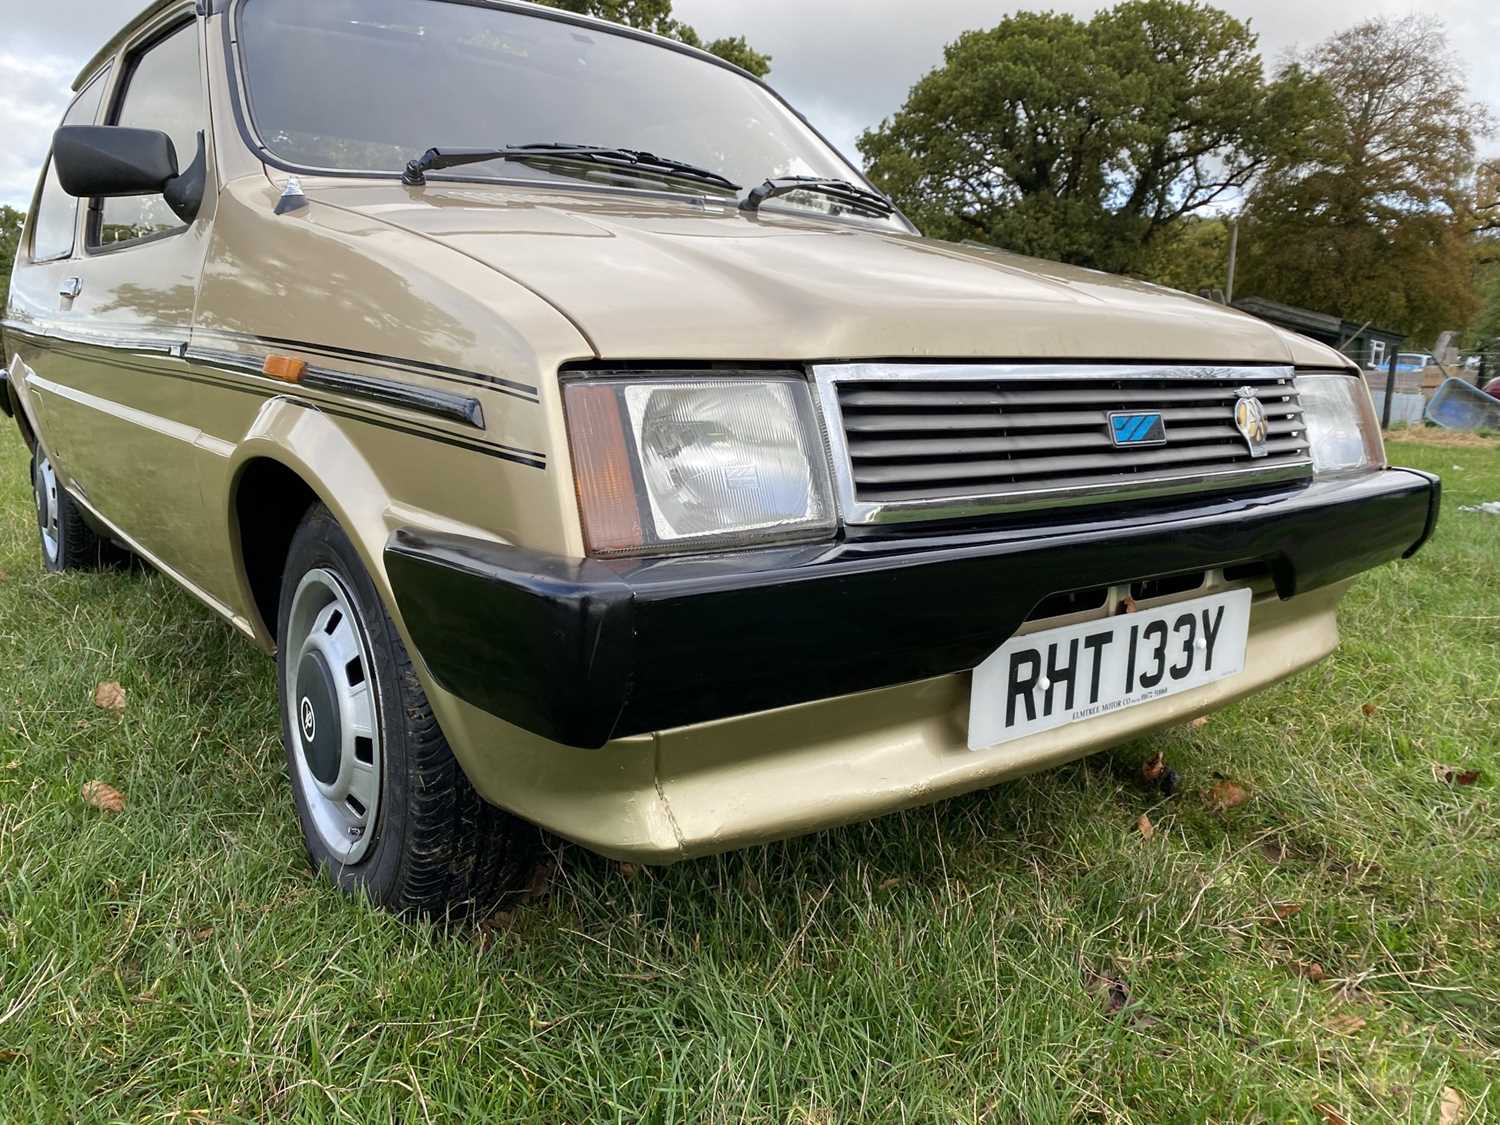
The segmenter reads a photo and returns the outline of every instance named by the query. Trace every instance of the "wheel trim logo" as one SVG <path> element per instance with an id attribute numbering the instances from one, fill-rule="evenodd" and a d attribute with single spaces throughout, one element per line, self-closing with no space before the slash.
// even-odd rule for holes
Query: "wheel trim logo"
<path id="1" fill-rule="evenodd" d="M 302 732 L 306 741 L 310 743 L 315 740 L 317 723 L 315 710 L 309 698 L 303 697 L 299 706 L 299 718 Z"/>

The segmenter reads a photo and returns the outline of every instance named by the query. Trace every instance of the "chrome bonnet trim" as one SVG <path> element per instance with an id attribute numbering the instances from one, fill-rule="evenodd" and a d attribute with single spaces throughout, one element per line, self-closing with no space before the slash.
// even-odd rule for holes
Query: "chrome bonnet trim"
<path id="1" fill-rule="evenodd" d="M 1144 475 L 1127 483 L 1086 483 L 1012 491 L 1001 495 L 979 491 L 969 495 L 877 502 L 861 501 L 857 495 L 848 440 L 838 389 L 843 382 L 949 381 L 960 382 L 1015 380 L 1057 381 L 1101 381 L 1164 380 L 1230 382 L 1252 385 L 1293 381 L 1297 370 L 1291 365 L 1137 364 L 1076 362 L 984 364 L 884 363 L 819 364 L 811 367 L 816 387 L 815 397 L 832 470 L 841 520 L 845 525 L 862 526 L 971 518 L 987 515 L 1089 505 L 1103 502 L 1142 500 L 1245 485 L 1260 486 L 1312 480 L 1312 458 L 1270 467 L 1210 468 L 1192 474 Z"/>
<path id="2" fill-rule="evenodd" d="M 859 363 L 816 365 L 813 370 L 820 385 L 847 381 L 922 380 L 981 381 L 1025 379 L 1034 380 L 1128 380 L 1143 379 L 1216 380 L 1254 383 L 1290 380 L 1296 371 L 1291 365 L 1123 364 L 1081 361 L 1072 363 L 952 364 L 912 363 Z"/>

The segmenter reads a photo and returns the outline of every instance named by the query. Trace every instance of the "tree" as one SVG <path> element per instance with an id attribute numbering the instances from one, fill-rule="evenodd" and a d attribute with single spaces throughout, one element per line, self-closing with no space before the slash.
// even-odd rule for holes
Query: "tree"
<path id="1" fill-rule="evenodd" d="M 1228 221 L 1221 217 L 1189 216 L 1158 235 L 1148 246 L 1139 268 L 1139 275 L 1149 281 L 1197 295 L 1204 290 L 1223 290 L 1226 285 L 1230 233 Z"/>
<path id="2" fill-rule="evenodd" d="M 990 30 L 967 32 L 945 50 L 945 63 L 918 82 L 901 110 L 859 140 L 873 177 L 928 233 L 952 239 L 976 239 L 1027 253 L 1121 272 L 1137 268 L 1151 242 L 1173 224 L 1243 188 L 1269 159 L 1296 136 L 1305 115 L 1317 111 L 1317 92 L 1296 67 L 1268 85 L 1250 26 L 1196 0 L 1128 0 L 1086 22 L 1058 13 L 1020 12 Z"/>
<path id="3" fill-rule="evenodd" d="M 1487 112 L 1469 99 L 1460 68 L 1439 22 L 1425 17 L 1368 20 L 1324 42 L 1302 61 L 1330 91 L 1330 111 L 1308 134 L 1302 148 L 1270 164 L 1250 198 L 1241 238 L 1243 291 L 1401 330 L 1421 342 L 1467 323 L 1476 310 L 1471 235 L 1476 226 L 1474 184 L 1476 138 L 1489 127 Z"/>
<path id="4" fill-rule="evenodd" d="M 1476 232 L 1483 234 L 1500 233 L 1500 160 L 1488 160 L 1479 165 L 1475 179 L 1475 200 Z"/>
<path id="5" fill-rule="evenodd" d="M 25 214 L 8 206 L 0 206 L 0 309 L 2 309 L 9 290 L 10 277 L 14 260 L 18 250 Z"/>
<path id="6" fill-rule="evenodd" d="M 547 6 L 607 20 L 664 36 L 703 49 L 736 65 L 761 78 L 770 73 L 771 57 L 751 48 L 743 36 L 719 38 L 705 43 L 695 29 L 673 17 L 671 0 L 539 0 Z"/>
<path id="7" fill-rule="evenodd" d="M 1494 354 L 1500 352 L 1500 267 L 1492 262 L 1488 268 L 1481 273 L 1478 285 L 1480 304 L 1479 312 L 1471 326 L 1468 339 L 1471 350 Z"/>

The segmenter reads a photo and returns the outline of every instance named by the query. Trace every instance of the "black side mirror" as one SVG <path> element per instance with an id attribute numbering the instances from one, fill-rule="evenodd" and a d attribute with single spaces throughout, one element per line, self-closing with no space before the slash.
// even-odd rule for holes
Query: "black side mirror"
<path id="1" fill-rule="evenodd" d="M 179 172 L 176 150 L 169 136 L 160 131 L 112 126 L 73 126 L 58 129 L 54 135 L 53 160 L 63 191 L 80 198 L 107 198 L 162 195 L 175 214 L 185 222 L 191 222 L 201 206 L 206 172 L 205 136 L 199 133 L 196 158 L 185 172 Z"/>

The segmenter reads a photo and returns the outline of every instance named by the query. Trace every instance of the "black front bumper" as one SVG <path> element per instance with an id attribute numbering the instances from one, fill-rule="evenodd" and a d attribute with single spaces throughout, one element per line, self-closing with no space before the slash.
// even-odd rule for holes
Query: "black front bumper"
<path id="1" fill-rule="evenodd" d="M 1219 567 L 1264 563 L 1286 599 L 1416 552 L 1433 532 L 1439 508 L 1440 481 L 1411 470 L 1392 470 L 1349 482 L 1321 482 L 1281 495 L 1209 500 L 1164 511 L 1059 524 L 757 551 L 727 556 L 609 562 L 561 558 L 462 537 L 396 531 L 384 551 L 387 570 L 404 620 L 427 666 L 446 690 L 514 725 L 568 746 L 598 748 L 608 740 L 973 669 L 1009 638 L 1043 600 L 1055 594 Z"/>

